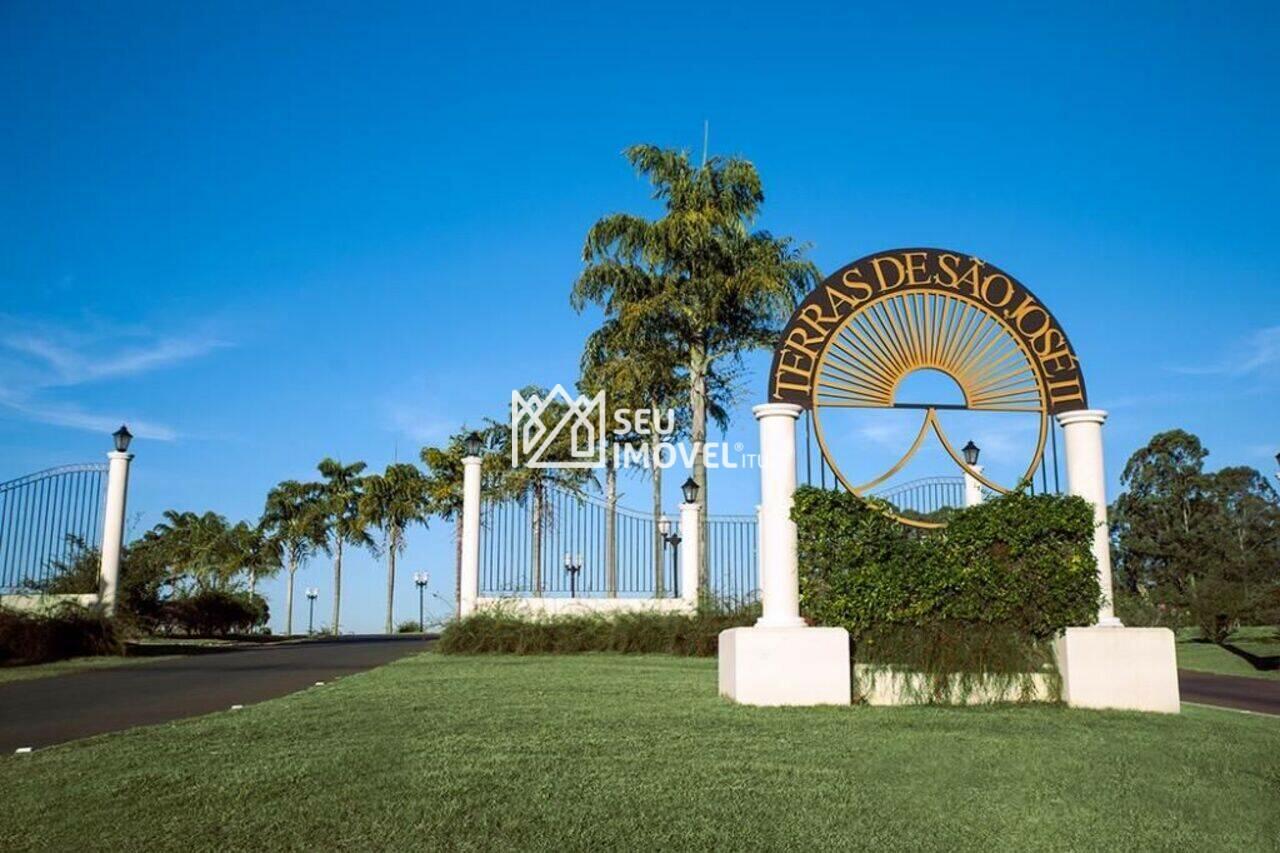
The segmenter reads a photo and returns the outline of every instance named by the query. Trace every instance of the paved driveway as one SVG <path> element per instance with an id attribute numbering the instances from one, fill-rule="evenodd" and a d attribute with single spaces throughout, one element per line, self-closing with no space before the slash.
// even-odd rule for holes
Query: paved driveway
<path id="1" fill-rule="evenodd" d="M 0 684 L 0 753 L 11 753 L 20 746 L 37 748 L 97 734 L 188 717 L 275 698 L 339 676 L 367 670 L 427 648 L 421 636 L 350 637 L 205 654 L 4 684 Z"/>
<path id="2" fill-rule="evenodd" d="M 1276 715 L 1280 715 L 1280 681 L 1256 678 L 1222 675 L 1186 670 L 1178 670 L 1181 701 L 1219 706 Z"/>

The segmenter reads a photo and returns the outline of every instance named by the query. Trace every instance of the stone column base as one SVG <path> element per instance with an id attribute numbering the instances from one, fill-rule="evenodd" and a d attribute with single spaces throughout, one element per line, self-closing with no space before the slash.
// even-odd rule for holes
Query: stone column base
<path id="1" fill-rule="evenodd" d="M 1062 698 L 1070 707 L 1131 710 L 1166 713 L 1180 713 L 1180 703 L 1174 635 L 1168 628 L 1135 628 L 1091 626 L 1068 628 L 1054 643 L 1054 652 L 1062 679 Z"/>
<path id="2" fill-rule="evenodd" d="M 842 628 L 811 628 L 750 627 L 729 629 L 719 634 L 719 694 L 737 703 L 763 706 L 849 705 L 851 701 L 851 668 L 849 634 Z"/>

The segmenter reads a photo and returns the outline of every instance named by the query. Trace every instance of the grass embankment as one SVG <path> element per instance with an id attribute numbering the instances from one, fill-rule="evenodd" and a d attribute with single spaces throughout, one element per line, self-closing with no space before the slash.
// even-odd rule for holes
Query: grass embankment
<path id="1" fill-rule="evenodd" d="M 1236 676 L 1280 680 L 1280 669 L 1262 669 L 1254 666 L 1248 659 L 1227 649 L 1200 639 L 1199 629 L 1186 629 L 1178 632 L 1177 655 L 1179 668 Z M 1231 636 L 1229 644 L 1244 653 L 1265 661 L 1269 658 L 1280 663 L 1280 629 L 1270 626 L 1241 628 Z"/>
<path id="2" fill-rule="evenodd" d="M 732 705 L 717 698 L 715 660 L 656 656 L 458 657 L 428 653 L 322 687 L 241 710 L 0 759 L 6 818 L 0 822 L 0 849 L 542 849 L 840 849 L 955 850 L 1274 849 L 1280 834 L 1280 723 L 1272 719 L 1198 708 L 1170 717 L 1074 711 L 1055 706 L 981 709 L 905 708 L 759 709 Z"/>

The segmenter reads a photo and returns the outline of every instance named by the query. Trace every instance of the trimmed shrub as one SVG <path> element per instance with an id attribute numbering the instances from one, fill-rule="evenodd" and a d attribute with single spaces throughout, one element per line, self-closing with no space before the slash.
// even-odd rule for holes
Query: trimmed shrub
<path id="1" fill-rule="evenodd" d="M 759 616 L 758 606 L 732 610 L 706 605 L 693 614 L 631 613 L 569 615 L 550 617 L 528 617 L 503 608 L 488 609 L 446 624 L 436 647 L 440 652 L 451 654 L 503 653 L 514 654 L 555 654 L 589 652 L 658 653 L 692 656 L 713 656 L 717 653 L 719 632 L 727 629 L 753 624 Z"/>
<path id="2" fill-rule="evenodd" d="M 32 613 L 0 608 L 0 664 L 31 664 L 81 656 L 114 655 L 122 653 L 122 647 L 114 622 L 98 611 L 70 604 L 65 604 L 44 613 Z"/>
<path id="3" fill-rule="evenodd" d="M 1065 627 L 1093 623 L 1101 595 L 1091 550 L 1093 522 L 1091 507 L 1078 497 L 1014 493 L 954 512 L 946 529 L 929 533 L 905 527 L 887 515 L 883 504 L 846 493 L 804 487 L 797 491 L 792 516 L 798 525 L 802 613 L 815 624 L 844 627 L 851 633 L 858 662 L 891 664 L 931 673 L 962 672 L 1007 673 L 1037 671 L 1052 662 L 1048 641 Z"/>
<path id="4" fill-rule="evenodd" d="M 181 632 L 190 635 L 208 636 L 247 633 L 265 624 L 269 617 L 268 605 L 262 595 L 207 589 L 163 602 L 159 619 L 160 625 L 169 632 Z"/>
<path id="5" fill-rule="evenodd" d="M 419 633 L 421 628 L 420 623 L 416 620 L 404 620 L 397 624 L 396 629 L 396 633 Z"/>

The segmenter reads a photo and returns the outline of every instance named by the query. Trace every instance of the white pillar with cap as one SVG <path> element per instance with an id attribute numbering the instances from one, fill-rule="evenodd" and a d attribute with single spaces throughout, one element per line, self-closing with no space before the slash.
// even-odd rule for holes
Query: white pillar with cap
<path id="1" fill-rule="evenodd" d="M 465 618 L 475 611 L 479 595 L 480 517 L 482 459 L 480 453 L 482 446 L 480 437 L 473 433 L 466 438 L 466 455 L 463 459 L 463 499 L 461 536 L 462 540 L 459 616 Z"/>
<path id="2" fill-rule="evenodd" d="M 797 527 L 790 517 L 796 485 L 795 424 L 802 410 L 797 404 L 768 403 L 752 409 L 760 425 L 761 503 L 759 513 L 759 552 L 763 613 L 754 627 L 730 629 L 719 634 L 719 693 L 735 702 L 756 705 L 792 705 L 849 704 L 852 698 L 848 632 L 842 628 L 807 627 L 799 612 L 799 573 Z"/>
<path id="3" fill-rule="evenodd" d="M 1068 488 L 1069 494 L 1081 496 L 1093 506 L 1095 523 L 1092 548 L 1103 597 L 1098 614 L 1097 624 L 1106 627 L 1120 627 L 1121 623 L 1114 613 L 1109 529 L 1108 525 L 1102 435 L 1102 426 L 1108 416 L 1106 411 L 1095 409 L 1084 409 L 1059 414 L 1057 418 L 1064 434 Z"/>
<path id="4" fill-rule="evenodd" d="M 109 460 L 99 581 L 99 600 L 107 615 L 115 615 L 119 583 L 120 562 L 124 546 L 125 521 L 129 470 L 133 455 L 127 452 L 132 436 L 125 424 L 113 434 L 115 450 L 106 455 Z"/>

